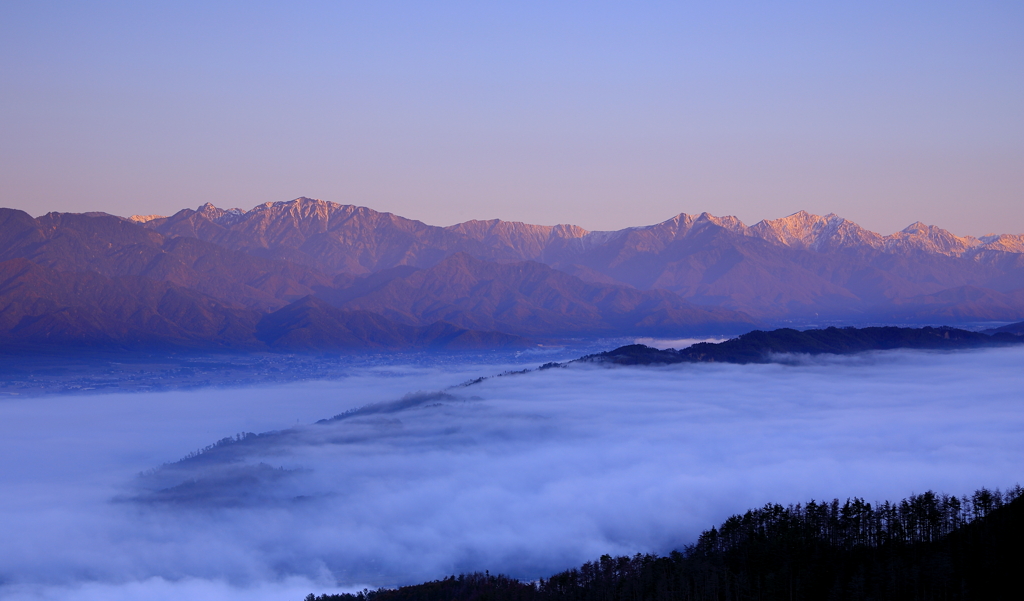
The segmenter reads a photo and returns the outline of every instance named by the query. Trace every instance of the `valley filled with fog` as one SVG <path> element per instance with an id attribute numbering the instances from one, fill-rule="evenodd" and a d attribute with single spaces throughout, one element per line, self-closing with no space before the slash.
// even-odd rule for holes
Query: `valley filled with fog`
<path id="1" fill-rule="evenodd" d="M 1020 459 L 1024 451 L 1024 348 L 952 352 L 893 351 L 761 365 L 687 364 L 665 367 L 606 367 L 582 365 L 474 379 L 537 366 L 548 359 L 528 354 L 499 363 L 462 360 L 364 365 L 323 380 L 171 391 L 4 398 L 0 403 L 0 449 L 7 460 L 0 469 L 0 599 L 301 599 L 308 593 L 407 584 L 480 569 L 533 580 L 605 554 L 668 553 L 729 516 L 769 502 L 788 503 L 860 496 L 871 502 L 932 490 L 954 494 L 1024 482 Z M 228 442 L 194 453 L 228 436 Z"/>

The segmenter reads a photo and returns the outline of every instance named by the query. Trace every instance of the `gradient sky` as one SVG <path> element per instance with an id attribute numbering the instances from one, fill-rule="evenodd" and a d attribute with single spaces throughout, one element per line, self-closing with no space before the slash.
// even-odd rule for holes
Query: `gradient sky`
<path id="1" fill-rule="evenodd" d="M 438 225 L 494 217 L 548 224 L 570 221 L 591 230 L 657 223 L 680 212 L 733 214 L 750 223 L 795 212 L 837 213 L 886 234 L 919 220 L 963 234 L 1024 233 L 1024 3 L 935 2 L 779 3 L 422 3 L 0 2 L 0 205 L 31 212 L 100 210 L 118 214 L 165 214 L 206 202 L 244 208 L 303 195 L 373 207 Z"/>

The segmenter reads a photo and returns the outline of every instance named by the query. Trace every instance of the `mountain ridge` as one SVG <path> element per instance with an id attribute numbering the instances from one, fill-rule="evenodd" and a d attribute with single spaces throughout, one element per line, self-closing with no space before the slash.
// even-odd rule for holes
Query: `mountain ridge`
<path id="1" fill-rule="evenodd" d="M 736 217 L 681 213 L 656 225 L 592 232 L 570 224 L 547 226 L 500 220 L 474 220 L 442 227 L 363 207 L 302 198 L 262 204 L 249 210 L 219 208 L 210 203 L 165 217 L 150 215 L 126 218 L 100 213 L 48 213 L 37 218 L 13 209 L 0 209 L 0 262 L 24 260 L 63 275 L 23 276 L 19 290 L 0 297 L 0 311 L 19 318 L 4 335 L 37 331 L 41 341 L 61 331 L 87 337 L 106 327 L 119 339 L 144 334 L 130 314 L 105 307 L 90 285 L 133 307 L 131 293 L 150 300 L 138 309 L 169 342 L 196 341 L 212 345 L 211 325 L 235 310 L 258 320 L 311 296 L 333 308 L 305 306 L 304 311 L 346 338 L 346 318 L 373 324 L 374 319 L 355 313 L 332 317 L 334 310 L 369 312 L 389 319 L 376 325 L 404 344 L 419 339 L 402 327 L 427 328 L 441 322 L 473 332 L 477 340 L 499 340 L 499 335 L 548 340 L 569 337 L 731 334 L 757 327 L 791 324 L 960 324 L 989 321 L 1014 322 L 1024 318 L 1024 236 L 1006 234 L 967 238 L 920 222 L 883 237 L 835 214 L 820 216 L 804 212 L 747 226 Z M 162 314 L 156 291 L 187 305 L 217 307 L 199 333 L 190 331 L 185 312 Z M 58 290 L 61 277 L 75 283 L 83 296 L 80 303 Z M 18 295 L 35 285 L 33 305 Z M 309 332 L 310 339 L 330 348 L 327 338 Z M 247 345 L 266 345 L 249 332 Z M 300 340 L 285 331 L 274 340 Z"/>
<path id="2" fill-rule="evenodd" d="M 650 365 L 688 363 L 710 363 L 719 362 L 743 364 L 776 362 L 779 355 L 819 355 L 823 354 L 844 355 L 875 351 L 884 351 L 900 349 L 933 350 L 955 350 L 1024 344 L 1024 336 L 1006 332 L 982 333 L 947 327 L 902 328 L 894 327 L 842 328 L 831 327 L 824 329 L 810 329 L 802 331 L 786 328 L 769 331 L 755 330 L 723 342 L 699 342 L 683 349 L 657 349 L 641 344 L 626 345 L 612 350 L 580 358 L 575 362 L 621 365 Z"/>
<path id="3" fill-rule="evenodd" d="M 448 226 L 435 226 L 357 205 L 347 205 L 303 197 L 288 201 L 262 203 L 247 212 L 241 209 L 220 209 L 207 202 L 196 210 L 184 209 L 169 217 L 133 215 L 129 218 L 158 231 L 201 237 L 195 217 L 227 228 L 245 222 L 244 231 L 256 234 L 257 245 L 277 245 L 285 240 L 261 237 L 270 222 L 286 214 L 307 227 L 297 227 L 303 236 L 327 232 L 352 218 L 371 221 L 375 227 L 386 221 L 406 231 L 418 229 L 456 233 L 492 248 L 512 249 L 518 259 L 532 260 L 542 258 L 550 246 L 567 242 L 579 249 L 602 245 L 613 239 L 642 231 L 658 231 L 660 239 L 678 240 L 710 224 L 747 236 L 781 244 L 793 248 L 823 252 L 852 248 L 867 247 L 892 253 L 917 250 L 950 256 L 959 256 L 987 251 L 1024 253 L 1024 234 L 990 234 L 982 237 L 958 236 L 944 229 L 918 221 L 895 233 L 884 235 L 871 231 L 833 213 L 823 216 L 815 215 L 802 210 L 785 217 L 760 221 L 750 227 L 734 216 L 715 216 L 705 212 L 698 214 L 681 213 L 659 223 L 610 231 L 589 231 L 573 224 L 537 225 L 498 219 L 467 221 Z"/>
<path id="4" fill-rule="evenodd" d="M 457 252 L 424 269 L 404 265 L 360 276 L 343 273 L 330 277 L 315 269 L 292 261 L 257 256 L 193 237 L 159 233 L 136 222 L 104 214 L 47 214 L 36 219 L 23 212 L 5 209 L 0 210 L 0 267 L 9 269 L 12 286 L 0 287 L 0 340 L 9 345 L 106 345 L 253 350 L 295 349 L 309 351 L 363 348 L 466 348 L 524 346 L 528 338 L 549 340 L 555 337 L 648 334 L 656 327 L 676 332 L 704 332 L 710 327 L 736 332 L 755 325 L 749 316 L 722 309 L 697 307 L 667 291 L 640 291 L 618 284 L 593 284 L 538 263 L 482 261 Z M 240 214 L 207 206 L 200 209 L 215 220 L 237 220 Z M 508 274 L 525 271 L 534 273 L 536 281 L 517 281 Z M 469 283 L 453 293 L 452 282 L 457 272 Z M 326 299 L 330 308 L 310 304 L 310 298 Z M 462 260 L 462 269 L 441 270 Z M 300 319 L 295 302 L 305 301 Z M 405 301 L 416 296 L 416 307 Z M 297 318 L 281 321 L 290 312 Z"/>
<path id="5" fill-rule="evenodd" d="M 219 209 L 208 204 L 195 211 L 188 208 L 170 217 L 145 221 L 145 227 L 170 235 L 192 235 L 258 256 L 292 260 L 330 274 L 343 272 L 362 275 L 405 265 L 427 269 L 452 254 L 463 251 L 478 259 L 500 262 L 534 260 L 592 282 L 672 291 L 698 305 L 719 306 L 769 321 L 790 318 L 881 319 L 893 312 L 884 306 L 894 300 L 921 297 L 968 285 L 1004 293 L 1024 288 L 1024 235 L 961 236 L 917 221 L 900 232 L 882 236 L 834 214 L 819 216 L 804 211 L 747 226 L 736 217 L 681 213 L 657 224 L 612 231 L 589 231 L 574 225 L 543 226 L 495 219 L 469 221 L 442 228 L 357 206 L 304 198 L 291 201 L 261 204 L 249 211 Z M 934 313 L 913 313 L 913 319 L 935 319 L 964 311 L 933 307 Z"/>

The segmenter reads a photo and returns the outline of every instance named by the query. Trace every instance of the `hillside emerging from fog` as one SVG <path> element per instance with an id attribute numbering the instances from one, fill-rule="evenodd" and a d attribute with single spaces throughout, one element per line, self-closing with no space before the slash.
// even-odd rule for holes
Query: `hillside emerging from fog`
<path id="1" fill-rule="evenodd" d="M 607 556 L 533 582 L 524 582 L 507 576 L 475 573 L 392 589 L 382 588 L 355 593 L 307 595 L 305 601 L 607 601 L 776 600 L 783 601 L 828 599 L 953 600 L 1012 598 L 1017 582 L 1013 574 L 1024 556 L 1018 543 L 1024 532 L 1024 491 L 1017 485 L 1004 493 L 983 488 L 960 498 L 930 491 L 896 502 L 885 501 L 874 506 L 862 497 L 785 506 L 775 503 L 734 515 L 718 526 L 702 532 L 697 541 L 663 557 L 651 554 L 613 557 Z"/>
<path id="2" fill-rule="evenodd" d="M 934 328 L 927 327 L 921 328 L 879 327 L 814 329 L 803 331 L 786 328 L 769 331 L 756 330 L 732 339 L 717 343 L 700 342 L 683 349 L 657 349 L 641 344 L 626 345 L 612 350 L 583 357 L 577 360 L 581 362 L 620 365 L 663 365 L 681 363 L 765 363 L 783 361 L 790 355 L 845 355 L 874 351 L 903 349 L 924 350 L 958 350 L 1024 344 L 1024 336 L 1007 330 L 982 333 L 947 327 Z M 1022 324 L 1014 324 L 1019 329 Z"/>
<path id="3" fill-rule="evenodd" d="M 249 211 L 204 205 L 168 217 L 54 213 L 35 218 L 21 211 L 0 208 L 0 339 L 8 349 L 87 346 L 310 351 L 357 349 L 470 348 L 515 347 L 568 338 L 645 335 L 674 336 L 741 333 L 765 325 L 792 323 L 957 323 L 1024 320 L 1024 235 L 962 237 L 920 222 L 889 236 L 877 234 L 835 215 L 815 216 L 803 212 L 749 226 L 732 217 L 682 214 L 653 226 L 594 233 L 572 225 L 540 226 L 492 219 L 439 227 L 362 207 L 301 198 L 292 201 L 262 204 Z"/>

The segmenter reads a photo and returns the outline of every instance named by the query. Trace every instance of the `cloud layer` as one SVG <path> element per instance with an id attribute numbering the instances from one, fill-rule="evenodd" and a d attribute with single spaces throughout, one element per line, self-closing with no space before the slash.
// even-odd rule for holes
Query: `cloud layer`
<path id="1" fill-rule="evenodd" d="M 766 365 L 683 365 L 666 368 L 611 368 L 582 366 L 497 378 L 435 394 L 406 394 L 436 390 L 497 370 L 494 366 L 406 367 L 379 368 L 343 380 L 254 389 L 12 400 L 0 405 L 0 448 L 11 460 L 2 468 L 0 596 L 15 599 L 72 598 L 259 598 L 347 587 L 403 584 L 479 568 L 534 579 L 605 553 L 668 552 L 733 513 L 767 503 L 861 495 L 872 501 L 933 489 L 956 494 L 1023 481 L 1019 460 L 1024 450 L 1021 348 L 960 353 L 894 352 Z M 139 474 L 234 432 L 274 433 L 218 447 L 189 460 Z M 328 423 L 312 424 L 316 419 L 367 406 Z"/>

